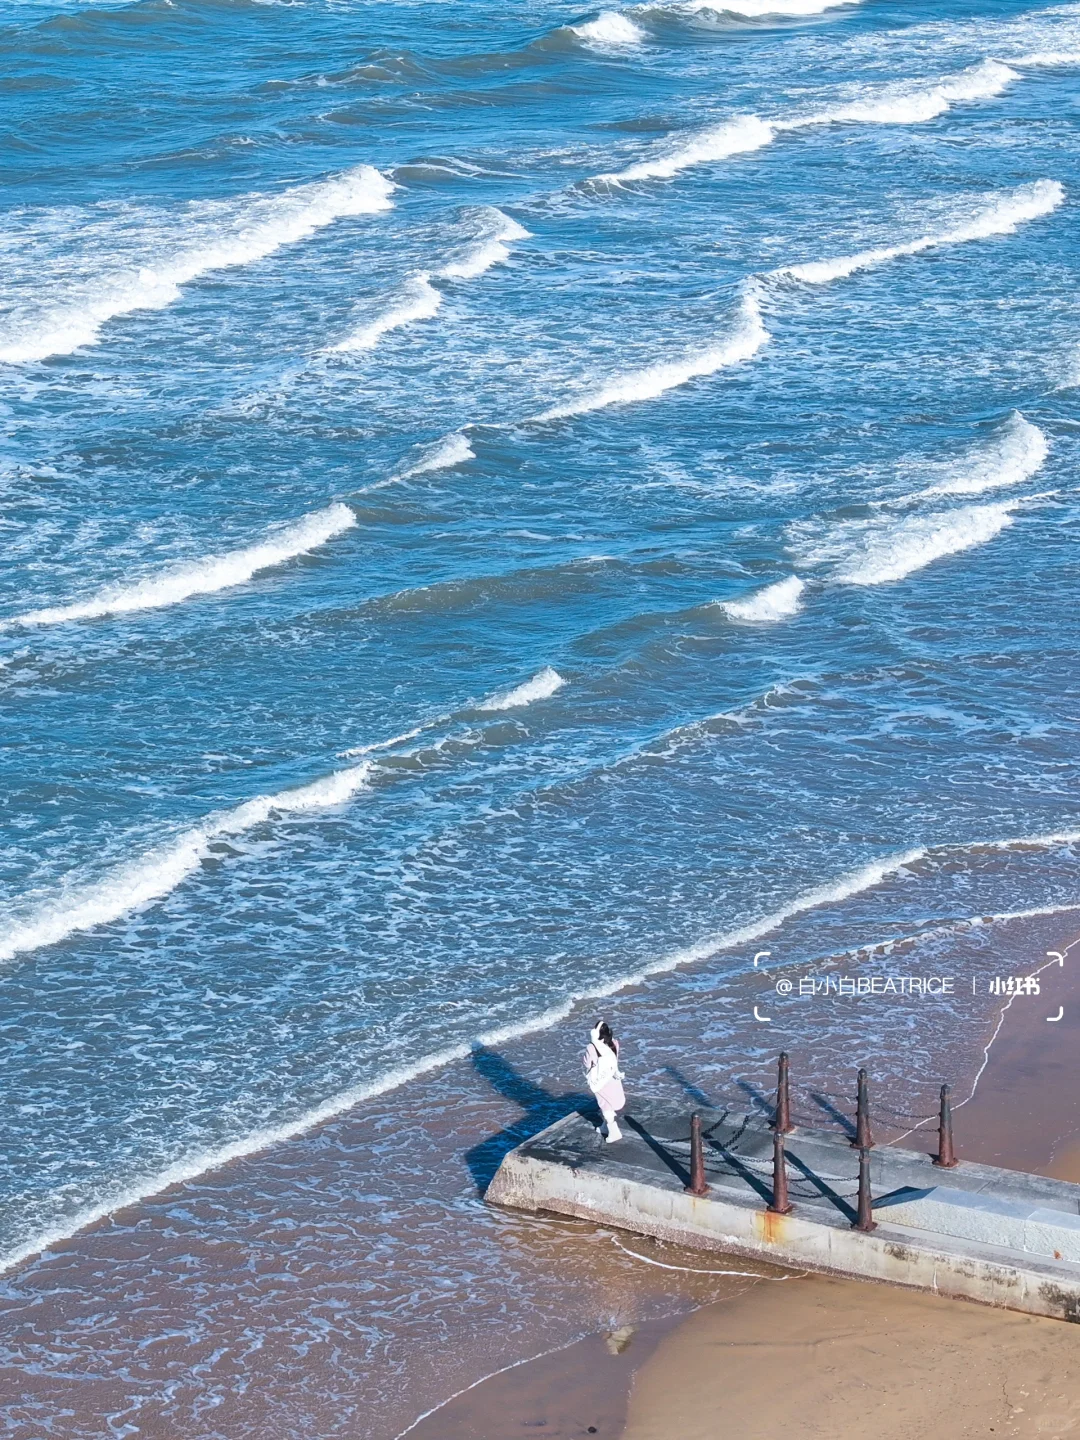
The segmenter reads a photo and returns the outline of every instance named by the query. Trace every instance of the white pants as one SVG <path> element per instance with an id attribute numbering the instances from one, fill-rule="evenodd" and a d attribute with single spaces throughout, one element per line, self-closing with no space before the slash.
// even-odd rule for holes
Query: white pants
<path id="1" fill-rule="evenodd" d="M 603 1101 L 598 1099 L 598 1103 L 604 1122 L 603 1128 L 606 1132 L 606 1140 L 615 1142 L 621 1138 L 621 1131 L 618 1125 L 615 1111 L 607 1106 Z"/>

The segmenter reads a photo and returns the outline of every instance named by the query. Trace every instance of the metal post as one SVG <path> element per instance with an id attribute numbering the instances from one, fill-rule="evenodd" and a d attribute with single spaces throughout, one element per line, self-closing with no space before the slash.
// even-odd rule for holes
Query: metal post
<path id="1" fill-rule="evenodd" d="M 772 1201 L 767 1208 L 770 1212 L 782 1215 L 790 1213 L 793 1207 L 789 1200 L 786 1167 L 784 1132 L 778 1127 L 774 1132 Z"/>
<path id="2" fill-rule="evenodd" d="M 874 1143 L 870 1127 L 867 1075 L 865 1067 L 858 1070 L 856 1134 L 850 1142 L 853 1148 L 868 1149 L 873 1147 Z"/>
<path id="3" fill-rule="evenodd" d="M 793 1128 L 790 1115 L 789 1068 L 789 1057 L 787 1052 L 780 1052 L 778 1064 L 778 1077 L 775 1112 L 773 1127 L 780 1134 L 790 1133 Z"/>
<path id="4" fill-rule="evenodd" d="M 852 1228 L 868 1234 L 878 1228 L 872 1216 L 872 1202 L 870 1178 L 870 1153 L 868 1148 L 861 1148 L 859 1162 L 859 1182 L 857 1212 L 857 1218 Z"/>
<path id="5" fill-rule="evenodd" d="M 691 1117 L 690 1150 L 690 1182 L 684 1188 L 689 1193 L 696 1196 L 705 1196 L 708 1192 L 708 1184 L 705 1177 L 702 1136 L 701 1117 L 696 1111 Z"/>
<path id="6" fill-rule="evenodd" d="M 954 1151 L 950 1094 L 950 1085 L 942 1084 L 940 1094 L 939 1145 L 938 1153 L 933 1160 L 933 1164 L 942 1168 L 953 1168 L 959 1163 Z"/>

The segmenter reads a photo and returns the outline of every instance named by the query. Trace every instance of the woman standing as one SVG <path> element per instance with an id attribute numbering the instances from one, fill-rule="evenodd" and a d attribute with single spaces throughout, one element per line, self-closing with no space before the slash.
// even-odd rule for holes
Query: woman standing
<path id="1" fill-rule="evenodd" d="M 607 1143 L 621 1140 L 622 1134 L 615 1117 L 625 1106 L 625 1096 L 622 1083 L 623 1077 L 618 1065 L 619 1045 L 606 1021 L 600 1020 L 590 1032 L 590 1041 L 582 1059 L 587 1083 L 597 1100 L 604 1122 L 600 1129 Z"/>

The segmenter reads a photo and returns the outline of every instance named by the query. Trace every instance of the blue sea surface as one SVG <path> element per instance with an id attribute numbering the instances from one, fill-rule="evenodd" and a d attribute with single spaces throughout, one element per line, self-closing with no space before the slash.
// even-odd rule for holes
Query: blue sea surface
<path id="1" fill-rule="evenodd" d="M 117 5 L 0 0 L 3 226 L 0 235 L 0 755 L 0 1056 L 4 1101 L 0 1251 L 11 1263 L 130 1199 L 291 1134 L 489 1037 L 540 1027 L 630 977 L 718 954 L 819 892 L 855 897 L 900 874 L 888 925 L 1080 902 L 1076 596 L 1080 3 L 1038 7 L 1007 0 L 735 0 L 584 10 L 571 3 L 152 0 Z M 980 881 L 988 853 L 1029 857 Z M 876 938 L 853 919 L 842 943 Z"/>

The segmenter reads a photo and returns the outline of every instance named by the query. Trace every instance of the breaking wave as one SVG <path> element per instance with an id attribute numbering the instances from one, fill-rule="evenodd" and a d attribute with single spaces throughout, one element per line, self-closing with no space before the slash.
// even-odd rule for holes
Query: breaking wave
<path id="1" fill-rule="evenodd" d="M 838 123 L 907 124 L 923 123 L 946 113 L 954 103 L 995 97 L 1020 76 L 1006 64 L 993 60 L 988 60 L 950 79 L 940 81 L 928 89 L 918 88 L 895 89 L 799 119 L 777 123 L 777 130 L 791 130 Z"/>
<path id="2" fill-rule="evenodd" d="M 18 364 L 68 354 L 97 340 L 101 328 L 108 320 L 141 310 L 166 308 L 180 297 L 182 286 L 207 273 L 253 263 L 307 237 L 340 218 L 391 209 L 392 182 L 366 164 L 329 180 L 295 187 L 275 196 L 251 198 L 240 207 L 190 206 L 184 224 L 201 237 L 164 260 L 152 260 L 79 282 L 72 297 L 58 304 L 42 303 L 34 313 L 23 315 L 0 338 L 0 362 Z"/>
<path id="3" fill-rule="evenodd" d="M 862 0 L 684 0 L 678 8 L 693 13 L 707 10 L 752 19 L 771 17 L 799 18 L 819 14 L 831 9 L 857 6 Z"/>
<path id="4" fill-rule="evenodd" d="M 739 307 L 738 319 L 731 337 L 724 343 L 679 361 L 662 362 L 624 376 L 554 407 L 536 417 L 540 422 L 587 413 L 615 405 L 632 403 L 652 399 L 697 377 L 704 376 L 751 358 L 770 338 L 763 321 L 757 298 L 752 290 L 744 295 Z"/>
<path id="5" fill-rule="evenodd" d="M 570 27 L 572 32 L 588 45 L 603 49 L 628 47 L 640 45 L 646 38 L 645 32 L 624 14 L 605 10 L 593 21 Z"/>
<path id="6" fill-rule="evenodd" d="M 851 546 L 851 552 L 832 577 L 836 582 L 849 585 L 877 585 L 901 579 L 941 558 L 985 544 L 1013 522 L 1013 512 L 1019 501 L 998 504 L 969 506 L 945 513 L 910 516 L 886 522 L 871 522 L 865 527 L 864 535 Z"/>
<path id="7" fill-rule="evenodd" d="M 315 549 L 356 524 L 355 513 L 347 506 L 339 502 L 280 530 L 261 543 L 175 568 L 130 586 L 108 590 L 85 601 L 35 610 L 0 622 L 0 629 L 44 626 L 170 606 L 197 595 L 210 594 L 245 583 L 255 575 Z"/>
<path id="8" fill-rule="evenodd" d="M 439 278 L 451 280 L 476 278 L 497 264 L 505 264 L 509 258 L 509 246 L 512 241 L 530 238 L 531 232 L 493 206 L 487 213 L 485 225 L 475 244 L 458 259 L 447 264 L 438 273 Z"/>
<path id="9" fill-rule="evenodd" d="M 656 154 L 614 173 L 599 175 L 596 180 L 616 183 L 647 179 L 669 179 L 687 168 L 758 150 L 772 143 L 780 134 L 835 124 L 852 123 L 898 125 L 924 123 L 948 111 L 955 102 L 990 98 L 1002 92 L 1018 75 L 1008 65 L 990 59 L 953 78 L 940 81 L 929 88 L 893 89 L 799 118 L 766 120 L 754 115 L 736 117 L 701 130 L 669 152 Z"/>
<path id="10" fill-rule="evenodd" d="M 341 805 L 366 786 L 372 765 L 367 762 L 335 772 L 308 785 L 253 799 L 211 817 L 183 832 L 178 838 L 87 885 L 64 885 L 57 896 L 27 914 L 9 913 L 2 916 L 0 962 L 108 924 L 171 893 L 212 855 L 213 842 L 243 834 L 274 816 L 298 814 Z"/>
<path id="11" fill-rule="evenodd" d="M 528 705 L 538 700 L 546 698 L 552 695 L 567 683 L 563 677 L 551 667 L 546 667 L 528 681 L 507 692 L 495 695 L 477 706 L 477 710 L 486 712 L 501 711 Z"/>
<path id="12" fill-rule="evenodd" d="M 653 977 L 709 959 L 723 951 L 745 946 L 773 933 L 790 920 L 827 905 L 839 903 L 865 893 L 930 856 L 1019 847 L 1050 848 L 1077 843 L 1080 831 L 1065 831 L 1059 834 L 963 844 L 918 847 L 890 854 L 795 895 L 790 901 L 742 926 L 709 936 L 693 945 L 667 953 L 633 971 L 586 990 L 568 992 L 548 1008 L 407 1062 L 372 1080 L 341 1090 L 316 1106 L 215 1147 L 185 1154 L 168 1166 L 112 1187 L 96 1201 L 54 1224 L 0 1256 L 0 1271 L 9 1269 L 117 1211 L 239 1159 L 287 1141 L 335 1118 L 360 1104 L 467 1057 L 479 1046 L 491 1047 L 551 1028 L 571 1017 L 578 1006 L 608 998 Z M 300 797 L 305 791 L 291 791 L 283 795 Z"/>
<path id="13" fill-rule="evenodd" d="M 972 495 L 1019 484 L 1035 475 L 1043 465 L 1050 450 L 1044 432 L 1018 412 L 1014 412 L 991 443 L 953 467 L 945 478 L 921 493 L 921 498 L 939 495 Z"/>
<path id="14" fill-rule="evenodd" d="M 801 610 L 801 597 L 806 585 L 799 577 L 793 576 L 768 586 L 744 600 L 722 602 L 720 607 L 731 619 L 756 623 L 771 623 L 788 617 Z"/>
<path id="15" fill-rule="evenodd" d="M 742 927 L 713 936 L 693 946 L 664 955 L 637 970 L 587 990 L 569 992 L 545 1010 L 479 1034 L 441 1050 L 420 1056 L 370 1081 L 342 1090 L 318 1105 L 273 1125 L 266 1126 L 219 1146 L 184 1155 L 167 1167 L 116 1186 L 99 1199 L 0 1256 L 0 1271 L 9 1269 L 61 1240 L 66 1239 L 116 1211 L 239 1159 L 296 1137 L 371 1099 L 469 1056 L 477 1046 L 490 1047 L 548 1029 L 570 1017 L 578 1005 L 606 998 L 652 977 L 706 959 L 725 949 L 743 945 L 779 928 L 786 921 L 825 904 L 836 903 L 863 892 L 922 858 L 928 852 L 922 847 L 886 857 L 801 894 L 783 906 Z"/>
<path id="16" fill-rule="evenodd" d="M 866 250 L 838 258 L 788 266 L 770 272 L 769 278 L 776 280 L 793 280 L 809 284 L 823 284 L 904 256 L 917 254 L 927 250 L 1013 233 L 1023 224 L 1052 212 L 1064 202 L 1064 187 L 1057 181 L 1044 179 L 999 197 L 989 206 L 969 219 L 948 229 L 897 245 Z"/>
<path id="17" fill-rule="evenodd" d="M 509 257 L 509 245 L 513 240 L 527 238 L 530 233 L 500 210 L 493 208 L 487 214 L 481 233 L 471 248 L 436 272 L 420 271 L 408 278 L 402 297 L 381 315 L 329 349 L 329 353 L 350 353 L 372 349 L 385 334 L 414 322 L 433 318 L 441 308 L 444 294 L 431 283 L 432 279 L 448 281 L 476 278 L 497 264 L 505 263 Z"/>
<path id="18" fill-rule="evenodd" d="M 460 432 L 453 432 L 426 449 L 413 464 L 400 472 L 394 479 L 402 480 L 454 467 L 474 458 L 475 454 L 467 437 Z"/>
<path id="19" fill-rule="evenodd" d="M 440 310 L 443 295 L 431 285 L 429 272 L 419 272 L 406 282 L 405 293 L 399 301 L 375 320 L 368 323 L 340 342 L 329 348 L 331 353 L 352 353 L 372 349 L 384 334 L 416 321 L 432 318 Z"/>
<path id="20" fill-rule="evenodd" d="M 685 169 L 699 164 L 721 160 L 736 154 L 752 152 L 772 143 L 777 133 L 774 125 L 755 116 L 745 116 L 713 126 L 700 132 L 674 151 L 637 162 L 616 173 L 597 176 L 599 180 L 617 182 L 655 178 L 668 179 Z"/>

